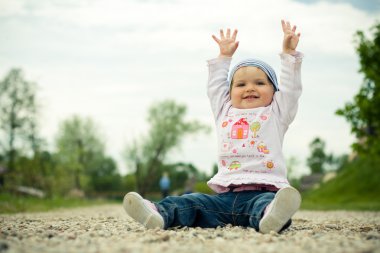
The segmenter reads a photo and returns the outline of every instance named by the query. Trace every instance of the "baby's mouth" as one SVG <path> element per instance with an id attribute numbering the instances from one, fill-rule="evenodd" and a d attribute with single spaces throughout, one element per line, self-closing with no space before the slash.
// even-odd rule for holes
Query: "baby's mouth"
<path id="1" fill-rule="evenodd" d="M 254 100 L 252 99 L 257 99 L 260 97 L 255 95 L 254 95 L 251 95 L 243 97 L 243 99 Z"/>

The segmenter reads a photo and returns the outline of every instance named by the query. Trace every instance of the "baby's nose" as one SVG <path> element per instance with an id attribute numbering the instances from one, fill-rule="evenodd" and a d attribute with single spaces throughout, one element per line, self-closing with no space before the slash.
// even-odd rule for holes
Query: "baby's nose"
<path id="1" fill-rule="evenodd" d="M 248 84 L 246 85 L 247 91 L 254 91 L 255 90 L 255 86 L 252 84 Z"/>

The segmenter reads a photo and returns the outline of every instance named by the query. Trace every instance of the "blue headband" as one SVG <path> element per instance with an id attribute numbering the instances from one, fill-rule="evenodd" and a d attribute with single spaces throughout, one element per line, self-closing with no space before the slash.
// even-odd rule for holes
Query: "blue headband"
<path id="1" fill-rule="evenodd" d="M 268 77 L 274 86 L 275 90 L 275 91 L 279 91 L 277 79 L 274 69 L 269 65 L 266 63 L 262 61 L 257 59 L 250 58 L 245 60 L 244 60 L 235 65 L 233 69 L 230 72 L 228 80 L 229 85 L 231 85 L 232 81 L 232 79 L 235 73 L 239 68 L 244 67 L 251 66 L 260 68 Z"/>

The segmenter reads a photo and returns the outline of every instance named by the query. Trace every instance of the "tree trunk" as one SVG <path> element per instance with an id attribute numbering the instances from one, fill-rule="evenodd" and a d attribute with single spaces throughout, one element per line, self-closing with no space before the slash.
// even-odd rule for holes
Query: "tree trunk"
<path id="1" fill-rule="evenodd" d="M 13 103 L 12 108 L 10 122 L 9 143 L 8 142 L 9 147 L 8 156 L 8 164 L 7 164 L 9 172 L 13 172 L 15 168 L 15 156 L 16 152 L 14 148 L 15 130 L 17 127 L 15 116 L 14 109 L 16 105 L 14 104 Z"/>
<path id="2" fill-rule="evenodd" d="M 75 188 L 79 190 L 81 190 L 80 177 L 80 173 L 79 169 L 76 169 L 74 172 L 74 180 Z"/>
<path id="3" fill-rule="evenodd" d="M 145 186 L 144 181 L 144 177 L 142 175 L 143 171 L 142 170 L 141 164 L 138 159 L 136 162 L 136 170 L 135 174 L 136 180 L 136 185 L 138 193 L 143 197 L 145 196 L 146 192 L 146 188 L 143 186 Z"/>
<path id="4" fill-rule="evenodd" d="M 147 166 L 148 173 L 145 173 L 147 174 L 143 176 L 142 177 L 140 173 L 139 183 L 141 188 L 139 190 L 141 195 L 146 194 L 152 187 L 152 180 L 149 180 L 148 176 L 150 175 L 154 175 L 157 171 L 158 164 L 159 160 L 158 158 L 162 152 L 164 148 L 165 143 L 163 142 L 157 149 L 154 157 L 149 161 L 148 162 L 148 168 Z"/>

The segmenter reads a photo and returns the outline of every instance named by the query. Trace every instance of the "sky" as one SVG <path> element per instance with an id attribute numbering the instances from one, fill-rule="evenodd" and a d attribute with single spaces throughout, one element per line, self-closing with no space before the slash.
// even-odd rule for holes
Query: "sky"
<path id="1" fill-rule="evenodd" d="M 259 58 L 272 65 L 278 74 L 280 70 L 279 55 L 282 43 L 281 19 L 289 20 L 301 33 L 298 50 L 305 54 L 302 67 L 303 93 L 299 102 L 299 110 L 285 137 L 283 148 L 286 159 L 293 157 L 299 161 L 295 174 L 307 174 L 306 158 L 309 154 L 309 144 L 317 135 L 327 143 L 327 152 L 339 155 L 351 152 L 350 146 L 354 140 L 349 124 L 341 117 L 335 116 L 335 111 L 351 100 L 358 90 L 363 80 L 354 46 L 354 33 L 358 30 L 368 31 L 380 17 L 380 0 L 368 1 L 268 0 L 264 1 L 250 0 L 191 0 L 65 0 L 0 0 L 0 75 L 1 81 L 10 69 L 16 67 L 23 69 L 27 80 L 36 82 L 38 86 L 38 102 L 41 107 L 40 117 L 41 135 L 48 140 L 49 150 L 54 150 L 54 140 L 60 122 L 75 114 L 85 117 L 91 117 L 96 123 L 106 143 L 107 153 L 115 159 L 122 174 L 130 171 L 122 158 L 122 152 L 127 144 L 146 134 L 149 127 L 146 117 L 149 106 L 155 102 L 171 98 L 188 107 L 188 119 L 197 119 L 214 129 L 209 135 L 201 134 L 185 138 L 180 148 L 173 151 L 168 158 L 168 162 L 190 162 L 203 171 L 209 173 L 217 158 L 217 144 L 213 118 L 206 93 L 208 71 L 206 61 L 218 56 L 218 47 L 210 35 L 217 34 L 220 28 L 238 29 L 239 48 L 234 56 L 232 64 L 244 58 L 253 57 Z"/>

